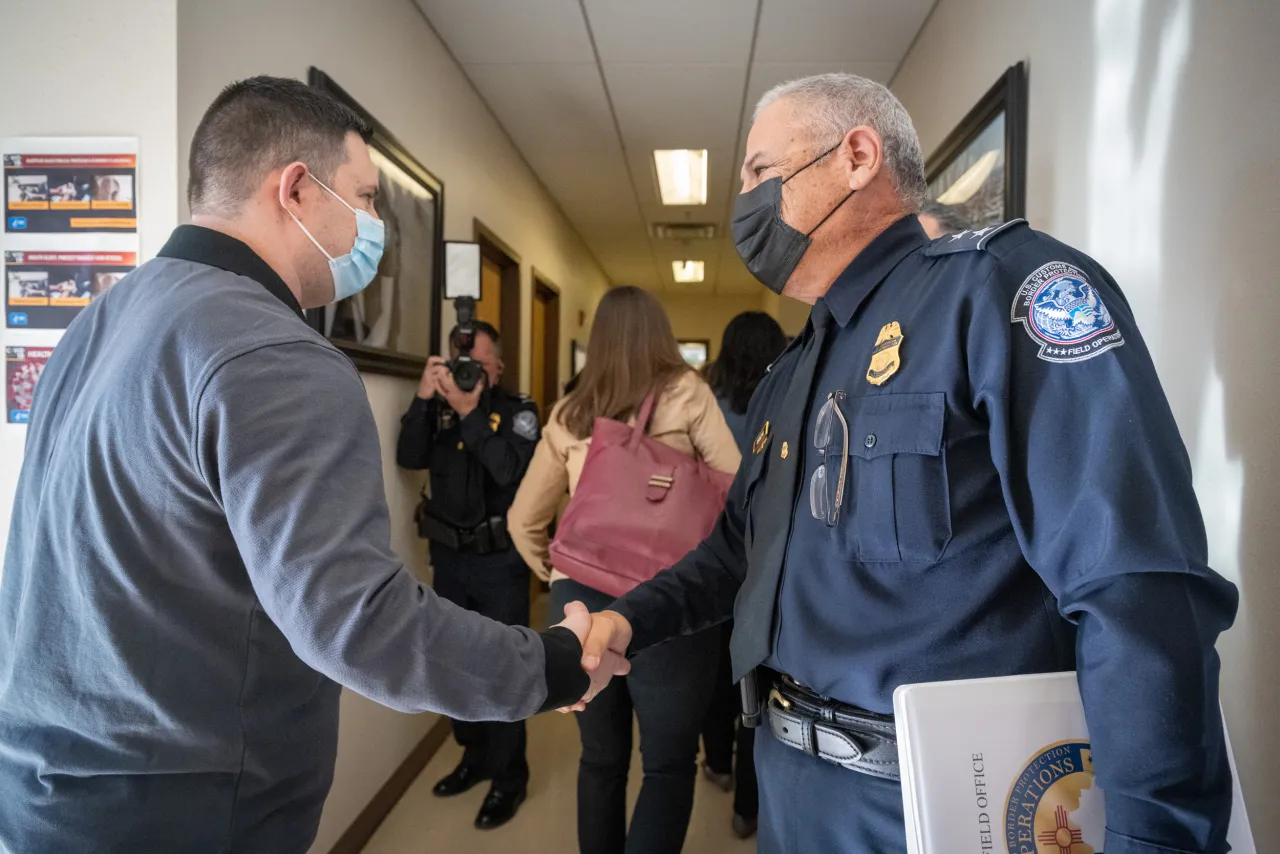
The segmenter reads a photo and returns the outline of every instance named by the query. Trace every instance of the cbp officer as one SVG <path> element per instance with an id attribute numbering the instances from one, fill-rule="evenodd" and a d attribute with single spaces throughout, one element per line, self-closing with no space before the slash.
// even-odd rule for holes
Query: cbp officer
<path id="1" fill-rule="evenodd" d="M 1213 642 L 1235 617 L 1237 590 L 1206 566 L 1206 538 L 1186 452 L 1128 303 L 1117 284 L 1096 261 L 1017 220 L 929 240 L 914 215 L 926 195 L 919 144 L 909 117 L 887 88 L 856 76 L 835 73 L 785 83 L 763 96 L 749 138 L 733 220 L 734 240 L 748 268 L 770 289 L 814 304 L 807 326 L 758 389 L 747 416 L 755 439 L 715 530 L 689 557 L 596 616 L 585 654 L 588 669 L 605 650 L 633 652 L 732 617 L 735 679 L 758 673 L 768 736 L 757 739 L 761 852 L 903 852 L 906 847 L 890 698 L 899 684 L 1075 669 L 1079 675 L 1099 786 L 1106 792 L 1106 854 L 1223 853 L 1232 791 L 1218 702 L 1219 663 Z"/>
<path id="2" fill-rule="evenodd" d="M 473 322 L 474 347 L 469 356 L 483 368 L 482 380 L 470 391 L 461 390 L 444 358 L 429 358 L 416 395 L 402 421 L 396 459 L 403 468 L 429 470 L 430 489 L 416 513 L 420 535 L 429 540 L 435 590 L 442 598 L 508 625 L 528 626 L 530 603 L 530 571 L 507 537 L 506 514 L 532 457 L 540 432 L 536 404 L 529 398 L 509 392 L 498 384 L 503 370 L 499 332 L 489 323 Z M 462 794 L 486 779 L 493 783 L 476 819 L 476 827 L 489 830 L 510 821 L 525 798 L 529 773 L 526 757 L 526 730 L 523 722 L 473 722 L 454 720 L 454 734 L 465 753 L 458 767 L 435 786 L 434 793 L 442 798 Z M 451 358 L 458 359 L 459 329 L 450 333 Z"/>

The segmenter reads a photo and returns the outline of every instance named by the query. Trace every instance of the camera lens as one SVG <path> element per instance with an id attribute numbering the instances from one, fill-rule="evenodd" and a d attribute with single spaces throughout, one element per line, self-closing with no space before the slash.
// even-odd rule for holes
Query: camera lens
<path id="1" fill-rule="evenodd" d="M 455 383 L 462 392 L 472 392 L 479 383 L 483 375 L 483 369 L 480 363 L 473 360 L 460 358 L 454 361 L 450 366 Z"/>

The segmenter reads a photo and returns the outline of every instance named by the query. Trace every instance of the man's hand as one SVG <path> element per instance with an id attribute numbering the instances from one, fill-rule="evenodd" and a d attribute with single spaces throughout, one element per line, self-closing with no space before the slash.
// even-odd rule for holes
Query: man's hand
<path id="1" fill-rule="evenodd" d="M 587 694 L 575 705 L 557 710 L 563 712 L 584 710 L 587 704 L 607 686 L 612 677 L 626 675 L 631 669 L 630 663 L 622 654 L 607 650 L 595 658 L 595 666 L 587 668 L 584 654 L 584 668 L 590 675 L 590 688 Z M 595 621 L 602 615 L 591 615 L 586 606 L 579 602 L 570 602 L 565 609 L 565 620 L 558 625 L 572 630 L 583 645 L 585 654 L 590 635 L 595 632 Z M 628 623 L 626 636 L 630 639 L 630 628 Z"/>
<path id="2" fill-rule="evenodd" d="M 481 395 L 487 383 L 483 380 L 470 392 L 463 392 L 457 386 L 451 373 L 447 368 L 442 368 L 443 374 L 438 378 L 439 392 L 449 405 L 458 415 L 460 419 L 466 417 L 478 407 Z"/>
<path id="3" fill-rule="evenodd" d="M 449 375 L 445 360 L 438 356 L 428 358 L 418 389 L 417 395 L 420 399 L 429 400 L 436 396 L 440 391 L 440 377 Z"/>

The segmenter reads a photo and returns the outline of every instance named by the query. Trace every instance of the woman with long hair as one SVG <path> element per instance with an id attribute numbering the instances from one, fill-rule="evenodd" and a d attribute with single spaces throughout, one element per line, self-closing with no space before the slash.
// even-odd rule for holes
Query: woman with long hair
<path id="1" fill-rule="evenodd" d="M 632 423 L 650 391 L 658 395 L 647 434 L 723 472 L 735 472 L 741 456 L 710 387 L 682 359 L 666 313 L 653 295 L 632 286 L 609 290 L 597 309 L 588 346 L 587 362 L 571 392 L 553 410 L 509 514 L 510 537 L 533 570 L 552 582 L 549 615 L 553 622 L 568 602 L 583 601 L 593 612 L 608 608 L 613 598 L 558 573 L 550 561 L 548 529 L 565 497 L 576 491 L 597 417 Z M 637 656 L 626 679 L 615 679 L 577 716 L 583 748 L 578 781 L 578 831 L 580 852 L 590 854 L 678 854 L 683 845 L 693 804 L 699 734 L 714 684 L 719 653 L 719 631 L 713 630 L 658 646 Z M 639 724 L 644 780 L 628 831 L 626 819 L 626 789 L 632 750 L 633 713 Z"/>
<path id="2" fill-rule="evenodd" d="M 721 632 L 721 646 L 718 676 L 703 726 L 705 756 L 704 773 L 708 779 L 726 791 L 734 791 L 733 830 L 741 839 L 753 835 L 756 829 L 759 803 L 754 761 L 754 730 L 740 725 L 741 708 L 739 692 L 731 677 L 729 642 L 732 625 L 715 630 Z M 774 318 L 764 312 L 745 312 L 736 316 L 725 329 L 718 358 L 708 372 L 709 382 L 741 452 L 746 454 L 746 412 L 754 391 L 772 363 L 787 346 L 783 330 Z M 735 768 L 735 742 L 737 759 Z"/>

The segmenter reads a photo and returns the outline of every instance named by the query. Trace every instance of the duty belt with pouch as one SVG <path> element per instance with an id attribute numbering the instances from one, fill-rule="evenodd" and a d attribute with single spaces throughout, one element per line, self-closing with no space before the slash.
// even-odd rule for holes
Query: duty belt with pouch
<path id="1" fill-rule="evenodd" d="M 892 715 L 882 715 L 825 698 L 801 686 L 787 675 L 777 675 L 762 710 L 775 737 L 786 745 L 845 768 L 873 776 L 896 781 L 900 779 L 895 721 Z M 743 685 L 745 701 L 748 688 L 745 682 L 755 682 L 755 674 L 749 674 Z M 751 707 L 744 706 L 744 712 L 758 711 L 758 704 Z"/>
<path id="2" fill-rule="evenodd" d="M 424 538 L 460 552 L 482 555 L 509 550 L 512 545 L 508 532 L 506 519 L 502 517 L 493 517 L 472 528 L 459 528 L 436 518 L 421 507 L 417 519 L 419 535 Z"/>

